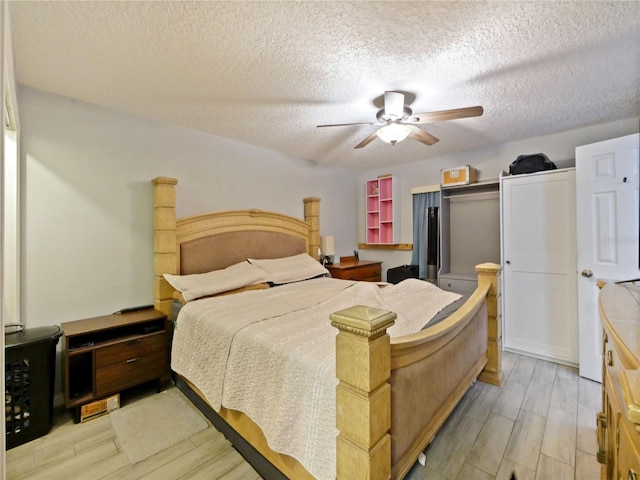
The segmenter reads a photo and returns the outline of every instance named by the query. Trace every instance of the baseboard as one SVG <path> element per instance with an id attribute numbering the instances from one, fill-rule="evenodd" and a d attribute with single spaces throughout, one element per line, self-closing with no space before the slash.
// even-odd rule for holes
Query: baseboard
<path id="1" fill-rule="evenodd" d="M 511 347 L 507 347 L 503 347 L 503 351 L 509 352 L 529 357 L 547 361 L 554 363 L 576 368 L 579 368 L 579 363 L 556 357 L 542 354 L 533 353 L 529 351 Z"/>

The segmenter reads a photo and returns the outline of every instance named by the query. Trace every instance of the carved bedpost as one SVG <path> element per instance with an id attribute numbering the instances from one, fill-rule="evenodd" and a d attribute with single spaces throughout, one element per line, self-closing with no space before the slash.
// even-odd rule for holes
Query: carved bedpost
<path id="1" fill-rule="evenodd" d="M 320 198 L 316 197 L 308 197 L 303 199 L 304 203 L 304 217 L 307 222 L 311 224 L 309 244 L 309 249 L 308 254 L 319 261 L 320 233 Z"/>
<path id="2" fill-rule="evenodd" d="M 502 335 L 500 296 L 500 273 L 501 269 L 500 265 L 489 263 L 486 263 L 475 266 L 478 277 L 479 286 L 488 283 L 490 285 L 486 300 L 488 319 L 488 363 L 477 379 L 487 383 L 500 386 L 503 380 L 503 373 L 501 369 Z"/>
<path id="3" fill-rule="evenodd" d="M 336 389 L 336 422 L 340 433 L 337 439 L 337 480 L 364 479 L 386 479 L 391 477 L 391 438 L 389 432 L 391 425 L 391 388 L 388 382 L 390 375 L 390 338 L 386 330 L 395 323 L 396 313 L 363 306 L 355 306 L 329 315 L 332 325 L 339 330 L 336 340 L 336 373 L 339 383 Z"/>
<path id="4" fill-rule="evenodd" d="M 154 212 L 154 307 L 171 318 L 171 310 L 173 289 L 163 277 L 163 273 L 169 273 L 174 274 L 178 273 L 176 242 L 176 194 L 175 187 L 177 183 L 176 179 L 164 177 L 157 177 L 152 180 L 153 188 Z"/>

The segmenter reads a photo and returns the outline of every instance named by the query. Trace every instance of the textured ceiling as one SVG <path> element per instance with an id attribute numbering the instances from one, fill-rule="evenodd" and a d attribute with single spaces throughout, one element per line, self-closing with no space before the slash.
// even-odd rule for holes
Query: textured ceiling
<path id="1" fill-rule="evenodd" d="M 640 1 L 540 2 L 321 2 L 184 2 L 173 1 L 15 2 L 11 3 L 17 80 L 20 84 L 282 152 L 292 156 L 326 164 L 365 169 L 431 158 L 450 153 L 616 120 L 640 116 Z M 410 139 L 393 146 L 378 140 L 358 151 L 352 148 L 377 128 L 370 125 L 316 129 L 318 124 L 374 121 L 384 90 L 404 91 L 414 113 L 479 105 L 484 106 L 484 116 L 422 125 L 441 142 L 429 147 Z"/>

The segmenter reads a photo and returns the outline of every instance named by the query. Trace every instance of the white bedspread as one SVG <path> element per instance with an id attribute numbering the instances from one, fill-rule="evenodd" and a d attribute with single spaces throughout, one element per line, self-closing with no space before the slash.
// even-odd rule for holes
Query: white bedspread
<path id="1" fill-rule="evenodd" d="M 388 332 L 394 337 L 418 331 L 440 310 L 461 296 L 441 290 L 427 282 L 410 279 L 396 285 L 380 285 L 373 283 L 320 278 L 264 290 L 249 291 L 240 294 L 191 302 L 182 308 L 177 320 L 172 349 L 172 369 L 195 384 L 217 410 L 222 404 L 227 408 L 244 412 L 262 428 L 271 449 L 293 456 L 317 479 L 335 479 L 335 438 L 337 434 L 335 416 L 335 337 L 338 331 L 330 325 L 329 314 L 357 304 L 390 310 L 399 314 L 395 324 Z"/>

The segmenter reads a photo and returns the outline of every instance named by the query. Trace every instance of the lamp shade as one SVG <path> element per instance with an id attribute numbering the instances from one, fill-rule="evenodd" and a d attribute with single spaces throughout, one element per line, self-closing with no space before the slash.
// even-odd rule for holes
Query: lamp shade
<path id="1" fill-rule="evenodd" d="M 380 129 L 376 132 L 377 136 L 384 141 L 393 145 L 398 142 L 402 141 L 408 136 L 410 132 L 410 128 L 404 125 L 397 123 L 390 123 L 390 124 Z"/>
<path id="2" fill-rule="evenodd" d="M 335 254 L 334 243 L 334 236 L 320 236 L 320 248 L 322 255 L 331 256 Z"/>

